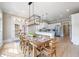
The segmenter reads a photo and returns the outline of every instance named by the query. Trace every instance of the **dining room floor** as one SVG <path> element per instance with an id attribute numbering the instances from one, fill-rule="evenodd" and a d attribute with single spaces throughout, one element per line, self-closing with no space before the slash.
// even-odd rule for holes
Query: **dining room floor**
<path id="1" fill-rule="evenodd" d="M 73 44 L 68 40 L 67 41 L 63 40 L 60 40 L 60 41 L 57 46 L 56 51 L 57 57 L 79 57 L 79 46 L 77 46 Z M 24 57 L 24 56 L 21 50 L 19 45 L 19 41 L 17 42 L 13 42 L 4 44 L 3 48 L 0 50 L 0 56 L 3 57 Z M 41 55 L 38 57 L 46 57 L 48 56 Z M 26 55 L 26 57 L 27 57 L 27 56 Z"/>

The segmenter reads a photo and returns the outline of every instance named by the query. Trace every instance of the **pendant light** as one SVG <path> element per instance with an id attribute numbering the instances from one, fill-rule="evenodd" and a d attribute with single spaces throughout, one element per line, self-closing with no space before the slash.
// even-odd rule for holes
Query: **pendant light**
<path id="1" fill-rule="evenodd" d="M 28 3 L 29 7 L 29 20 L 30 18 L 30 5 L 33 3 L 31 2 Z"/>
<path id="2" fill-rule="evenodd" d="M 40 16 L 35 14 L 35 12 L 34 8 L 35 10 L 34 6 L 34 2 L 30 2 L 28 3 L 29 9 L 29 15 L 28 19 L 26 23 L 28 24 L 26 25 L 35 25 L 39 24 L 41 17 Z M 31 6 L 32 8 L 32 16 L 31 13 Z"/>

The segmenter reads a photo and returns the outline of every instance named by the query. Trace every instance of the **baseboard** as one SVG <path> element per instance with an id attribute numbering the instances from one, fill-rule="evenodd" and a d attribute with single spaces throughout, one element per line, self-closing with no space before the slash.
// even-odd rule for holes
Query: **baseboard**
<path id="1" fill-rule="evenodd" d="M 3 43 L 3 44 L 7 43 L 18 42 L 20 41 L 18 40 L 10 40 L 12 41 L 8 40 L 4 40 Z"/>

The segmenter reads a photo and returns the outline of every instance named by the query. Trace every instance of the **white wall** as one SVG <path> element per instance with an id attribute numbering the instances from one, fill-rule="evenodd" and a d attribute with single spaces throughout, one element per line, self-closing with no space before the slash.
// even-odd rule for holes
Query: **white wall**
<path id="1" fill-rule="evenodd" d="M 3 42 L 3 22 L 2 15 L 2 11 L 0 9 L 0 48 L 2 46 Z"/>
<path id="2" fill-rule="evenodd" d="M 72 42 L 77 45 L 79 45 L 79 13 L 71 15 L 72 27 Z"/>
<path id="3" fill-rule="evenodd" d="M 5 13 L 3 15 L 3 37 L 4 41 L 9 42 L 14 40 L 15 38 L 15 28 L 14 23 L 13 16 L 10 15 Z"/>
<path id="4" fill-rule="evenodd" d="M 16 40 L 15 33 L 15 24 L 19 24 L 21 28 L 19 28 L 23 30 L 23 27 L 22 26 L 24 23 L 25 18 L 20 17 L 9 14 L 5 13 L 3 13 L 3 32 L 4 36 L 3 34 L 4 39 L 3 37 L 5 43 L 6 42 L 10 42 Z M 21 21 L 19 22 L 15 20 L 17 20 Z"/>

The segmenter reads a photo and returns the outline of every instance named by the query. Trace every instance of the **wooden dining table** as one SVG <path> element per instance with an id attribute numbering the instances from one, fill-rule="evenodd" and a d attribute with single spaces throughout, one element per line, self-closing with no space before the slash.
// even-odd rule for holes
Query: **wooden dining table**
<path id="1" fill-rule="evenodd" d="M 44 47 L 44 44 L 50 41 L 50 40 L 53 40 L 49 38 L 39 38 L 39 39 L 38 38 L 31 38 L 31 37 L 28 38 L 27 36 L 27 40 L 29 41 L 29 44 L 31 44 L 32 45 L 32 57 L 36 57 L 37 55 L 41 53 L 40 51 L 39 53 L 36 51 L 38 49 L 41 50 L 41 47 Z M 29 51 L 28 52 L 29 52 Z M 38 54 L 37 54 L 38 53 Z"/>

